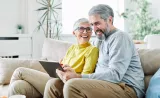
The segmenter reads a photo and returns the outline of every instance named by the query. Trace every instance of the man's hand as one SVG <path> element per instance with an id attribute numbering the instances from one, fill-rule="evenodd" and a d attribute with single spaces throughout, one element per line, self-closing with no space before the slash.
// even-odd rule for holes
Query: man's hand
<path id="1" fill-rule="evenodd" d="M 64 72 L 58 69 L 56 69 L 56 72 L 60 78 L 64 83 L 68 80 L 74 78 L 81 78 L 81 75 L 76 73 L 70 66 L 66 65 L 63 66 Z"/>

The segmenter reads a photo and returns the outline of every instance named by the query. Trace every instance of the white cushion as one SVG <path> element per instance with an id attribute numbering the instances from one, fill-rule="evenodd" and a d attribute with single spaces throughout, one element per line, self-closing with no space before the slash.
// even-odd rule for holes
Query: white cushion
<path id="1" fill-rule="evenodd" d="M 44 42 L 42 50 L 42 58 L 47 58 L 45 59 L 55 61 L 59 61 L 65 56 L 67 49 L 73 44 L 71 43 L 70 43 L 58 40 L 52 39 L 45 39 Z"/>
<path id="2" fill-rule="evenodd" d="M 153 35 L 148 35 L 144 38 L 144 42 L 148 43 L 147 44 L 147 49 L 160 49 L 160 43 L 159 45 L 160 41 L 160 34 L 151 34 Z"/>

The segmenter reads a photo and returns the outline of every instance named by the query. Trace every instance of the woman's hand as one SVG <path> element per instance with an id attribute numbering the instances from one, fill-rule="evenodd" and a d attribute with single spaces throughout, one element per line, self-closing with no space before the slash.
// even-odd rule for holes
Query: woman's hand
<path id="1" fill-rule="evenodd" d="M 59 60 L 59 64 L 62 66 L 64 65 L 62 63 L 63 59 L 63 58 Z"/>
<path id="2" fill-rule="evenodd" d="M 74 68 L 73 70 L 70 66 L 66 65 L 61 66 L 63 67 L 64 71 L 64 72 L 58 69 L 56 69 L 56 72 L 60 78 L 64 83 L 68 80 L 74 78 L 81 78 L 81 75 L 76 73 L 74 70 Z"/>

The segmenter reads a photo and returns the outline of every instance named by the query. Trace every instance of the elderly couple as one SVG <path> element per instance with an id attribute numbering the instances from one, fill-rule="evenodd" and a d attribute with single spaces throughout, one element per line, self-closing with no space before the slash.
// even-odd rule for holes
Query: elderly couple
<path id="1" fill-rule="evenodd" d="M 63 72 L 57 69 L 56 72 L 60 78 L 52 78 L 48 76 L 48 74 L 31 69 L 24 68 L 20 68 L 16 69 L 12 76 L 12 77 L 9 89 L 9 96 L 17 94 L 21 94 L 26 95 L 27 98 L 42 98 L 40 97 L 47 98 L 142 98 L 144 95 L 144 74 L 141 65 L 139 56 L 136 50 L 131 38 L 125 33 L 114 27 L 113 22 L 114 14 L 112 8 L 109 6 L 104 4 L 100 4 L 91 8 L 88 14 L 89 16 L 89 21 L 83 17 L 74 23 L 73 30 L 73 34 L 76 36 L 78 43 L 77 45 L 72 45 L 68 50 L 65 56 L 62 61 L 63 67 L 65 71 Z M 92 32 L 92 28 L 97 36 L 95 41 L 93 41 L 93 47 L 89 42 Z"/>

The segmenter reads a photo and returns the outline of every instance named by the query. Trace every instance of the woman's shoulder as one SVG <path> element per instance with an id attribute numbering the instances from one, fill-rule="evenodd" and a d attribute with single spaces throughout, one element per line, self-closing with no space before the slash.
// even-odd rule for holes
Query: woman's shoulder
<path id="1" fill-rule="evenodd" d="M 68 48 L 73 48 L 78 46 L 75 44 L 72 45 Z"/>
<path id="2" fill-rule="evenodd" d="M 99 49 L 95 46 L 91 44 L 90 45 L 88 48 L 91 50 L 93 50 L 98 51 Z"/>
<path id="3" fill-rule="evenodd" d="M 71 45 L 68 49 L 68 51 L 72 51 L 75 47 L 75 45 Z"/>

